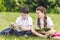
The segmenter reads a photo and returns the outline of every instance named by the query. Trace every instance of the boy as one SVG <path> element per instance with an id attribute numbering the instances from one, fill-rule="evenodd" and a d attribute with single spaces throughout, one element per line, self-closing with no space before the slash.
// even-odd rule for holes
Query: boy
<path id="1" fill-rule="evenodd" d="M 16 21 L 16 24 L 13 24 L 10 25 L 12 29 L 14 29 L 18 31 L 18 32 L 22 32 L 22 34 L 25 34 L 27 30 L 28 31 L 31 29 L 29 28 L 33 26 L 32 18 L 28 15 L 29 13 L 29 8 L 28 7 L 24 7 L 22 8 L 21 9 L 21 16 L 18 17 Z M 20 35 L 20 34 L 21 33 L 17 34 Z M 13 26 L 15 25 L 15 27 Z"/>
<path id="2" fill-rule="evenodd" d="M 20 35 L 21 33 L 21 35 L 25 33 L 27 31 L 31 29 L 28 27 L 32 27 L 33 23 L 32 22 L 32 18 L 28 15 L 29 13 L 29 8 L 27 7 L 22 7 L 21 10 L 21 16 L 18 17 L 15 24 L 13 23 L 12 22 L 9 26 L 11 27 L 6 29 L 5 29 L 1 32 L 0 33 L 1 34 L 7 34 L 5 33 L 11 34 Z M 19 34 L 19 32 L 20 32 L 20 33 Z"/>

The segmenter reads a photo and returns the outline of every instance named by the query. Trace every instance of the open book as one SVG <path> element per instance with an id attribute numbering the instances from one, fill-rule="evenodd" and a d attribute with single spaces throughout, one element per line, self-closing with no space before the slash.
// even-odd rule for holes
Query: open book
<path id="1" fill-rule="evenodd" d="M 18 31 L 18 32 L 22 30 L 19 29 L 19 25 L 18 25 L 15 23 L 13 23 L 9 24 L 15 28 L 13 29 Z"/>

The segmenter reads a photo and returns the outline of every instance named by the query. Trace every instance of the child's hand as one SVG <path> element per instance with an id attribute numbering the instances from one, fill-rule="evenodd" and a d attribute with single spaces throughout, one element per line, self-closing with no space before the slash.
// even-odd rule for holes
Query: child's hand
<path id="1" fill-rule="evenodd" d="M 9 25 L 11 29 L 14 29 L 14 23 L 11 22 Z"/>

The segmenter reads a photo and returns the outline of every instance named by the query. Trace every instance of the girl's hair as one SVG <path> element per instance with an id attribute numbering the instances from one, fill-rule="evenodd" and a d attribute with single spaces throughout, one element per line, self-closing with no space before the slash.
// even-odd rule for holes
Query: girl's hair
<path id="1" fill-rule="evenodd" d="M 44 17 L 44 27 L 47 27 L 47 21 L 46 10 L 43 6 L 40 6 L 35 9 L 38 10 L 42 12 L 43 14 L 43 11 L 45 16 Z M 41 27 L 40 24 L 41 26 L 40 22 L 40 18 L 38 18 L 37 21 L 37 25 L 40 29 Z"/>

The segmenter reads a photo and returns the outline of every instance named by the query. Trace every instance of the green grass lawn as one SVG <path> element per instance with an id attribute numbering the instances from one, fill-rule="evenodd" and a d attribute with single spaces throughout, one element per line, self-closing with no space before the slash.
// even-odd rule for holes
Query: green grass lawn
<path id="1" fill-rule="evenodd" d="M 20 13 L 14 12 L 16 13 L 12 12 L 0 12 L 0 31 L 1 31 L 6 28 L 9 27 L 9 23 L 11 22 L 15 22 L 16 18 L 20 16 Z M 52 39 L 46 39 L 41 37 L 29 36 L 30 37 L 18 36 L 13 35 L 11 36 L 12 35 L 8 36 L 2 35 L 4 36 L 0 36 L 0 40 L 54 40 Z M 55 30 L 58 31 L 60 28 L 60 14 L 46 14 L 51 17 L 53 21 Z M 35 21 L 36 23 L 36 14 L 32 13 L 30 14 L 29 15 L 33 18 L 34 22 L 33 20 L 34 24 L 34 28 L 36 28 Z"/>

